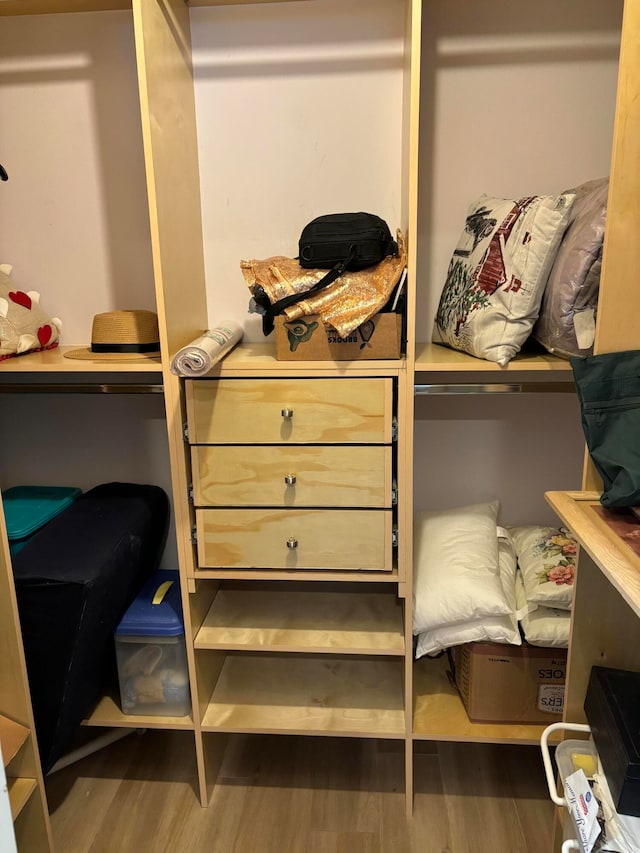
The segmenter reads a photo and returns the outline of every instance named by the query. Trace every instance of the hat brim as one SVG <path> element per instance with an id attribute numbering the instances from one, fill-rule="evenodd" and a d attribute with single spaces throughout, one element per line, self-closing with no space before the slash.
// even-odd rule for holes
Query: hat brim
<path id="1" fill-rule="evenodd" d="M 142 359 L 159 359 L 161 354 L 159 350 L 150 352 L 130 353 L 99 353 L 93 352 L 89 347 L 85 347 L 68 351 L 63 353 L 64 357 L 73 359 L 99 361 L 126 361 L 130 362 Z"/>

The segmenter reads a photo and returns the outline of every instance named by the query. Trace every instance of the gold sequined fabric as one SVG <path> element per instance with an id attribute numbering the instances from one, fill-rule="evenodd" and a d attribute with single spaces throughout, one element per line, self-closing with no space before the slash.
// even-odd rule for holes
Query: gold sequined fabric
<path id="1" fill-rule="evenodd" d="M 333 283 L 326 288 L 286 308 L 283 312 L 289 322 L 311 314 L 318 314 L 324 322 L 336 329 L 341 336 L 346 336 L 377 313 L 388 301 L 406 265 L 406 243 L 402 232 L 397 230 L 398 254 L 384 259 L 378 264 L 365 270 L 345 272 Z M 272 304 L 280 299 L 295 293 L 304 293 L 325 276 L 327 270 L 310 270 L 302 268 L 296 260 L 283 256 L 276 256 L 261 260 L 240 261 L 241 271 L 251 292 L 257 287 L 262 287 Z"/>

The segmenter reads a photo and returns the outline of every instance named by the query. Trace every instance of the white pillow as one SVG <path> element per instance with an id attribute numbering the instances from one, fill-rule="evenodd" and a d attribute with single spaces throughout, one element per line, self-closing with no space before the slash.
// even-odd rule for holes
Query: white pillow
<path id="1" fill-rule="evenodd" d="M 518 615 L 526 641 L 532 646 L 568 648 L 569 643 L 571 613 L 567 610 L 563 610 L 541 606 L 527 602 L 522 574 L 518 571 L 516 579 L 516 599 L 518 610 Z"/>
<path id="2" fill-rule="evenodd" d="M 500 583 L 496 524 L 499 502 L 495 501 L 453 509 L 416 514 L 414 522 L 414 552 L 413 633 L 417 634 L 440 627 L 492 615 L 504 615 L 511 612 Z"/>
<path id="3" fill-rule="evenodd" d="M 505 599 L 510 609 L 509 614 L 501 616 L 487 616 L 482 618 L 441 627 L 418 635 L 415 655 L 416 659 L 426 655 L 432 655 L 453 646 L 475 641 L 498 642 L 521 645 L 521 637 L 517 622 L 515 589 L 516 559 L 512 544 L 508 539 L 500 538 L 498 544 L 500 577 Z"/>
<path id="4" fill-rule="evenodd" d="M 534 525 L 509 527 L 508 529 L 513 541 L 525 589 L 526 598 L 528 602 L 545 606 L 569 610 L 572 605 L 575 576 L 577 545 L 576 541 L 567 529 Z"/>
<path id="5" fill-rule="evenodd" d="M 574 194 L 565 193 L 552 196 L 534 196 L 517 199 L 503 199 L 482 195 L 470 205 L 462 235 L 452 256 L 434 324 L 432 340 L 504 366 L 514 357 L 530 334 L 538 317 L 545 287 L 562 238 L 567 227 Z"/>

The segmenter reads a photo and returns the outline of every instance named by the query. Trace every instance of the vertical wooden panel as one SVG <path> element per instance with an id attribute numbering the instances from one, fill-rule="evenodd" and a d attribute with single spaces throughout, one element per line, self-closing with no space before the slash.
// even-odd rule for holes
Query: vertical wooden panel
<path id="1" fill-rule="evenodd" d="M 165 359 L 207 327 L 207 320 L 195 109 L 189 19 L 189 11 L 181 0 L 136 0 L 133 4 L 144 146 L 156 292 L 163 355 Z"/>
<path id="2" fill-rule="evenodd" d="M 640 290 L 637 279 L 640 266 L 640 242 L 637 237 L 640 232 L 640 159 L 638 155 L 640 144 L 640 4 L 634 0 L 626 0 L 624 10 L 609 194 L 595 345 L 595 353 L 619 351 L 640 348 Z"/>

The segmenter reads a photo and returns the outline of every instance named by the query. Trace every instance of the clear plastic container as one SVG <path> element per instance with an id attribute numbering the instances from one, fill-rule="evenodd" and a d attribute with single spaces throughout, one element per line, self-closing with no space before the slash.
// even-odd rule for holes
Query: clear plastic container
<path id="1" fill-rule="evenodd" d="M 122 712 L 131 715 L 184 716 L 190 712 L 190 697 L 185 639 L 180 594 L 178 571 L 159 571 L 147 582 L 127 611 L 115 632 L 115 641 Z"/>

